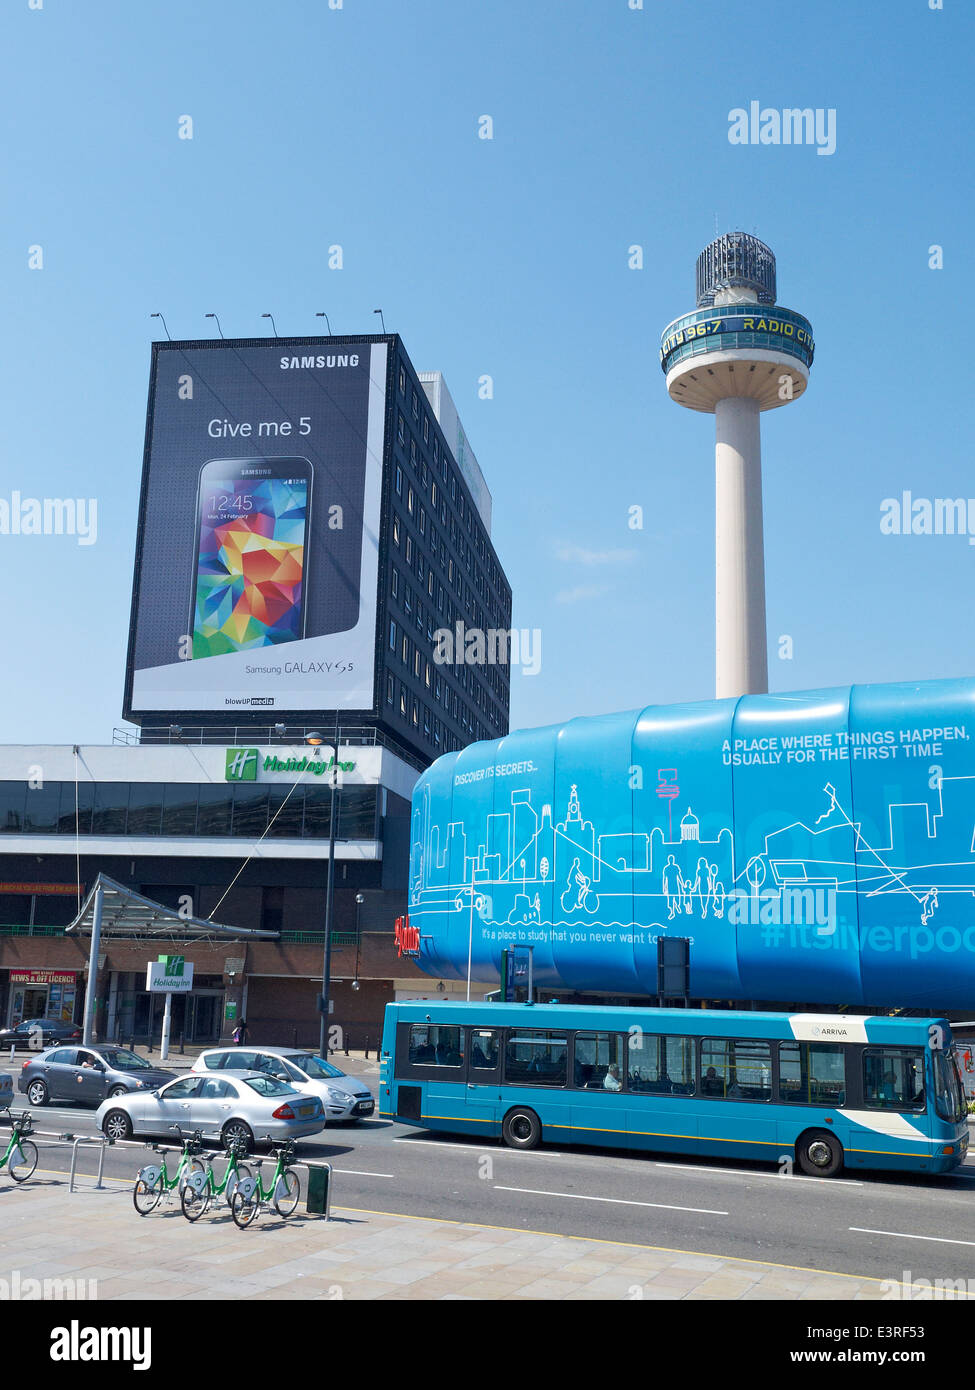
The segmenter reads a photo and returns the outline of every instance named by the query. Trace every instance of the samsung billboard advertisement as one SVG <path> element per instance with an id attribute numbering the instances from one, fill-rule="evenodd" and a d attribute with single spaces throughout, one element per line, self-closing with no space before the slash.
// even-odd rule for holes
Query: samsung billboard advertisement
<path id="1" fill-rule="evenodd" d="M 138 721 L 155 714 L 259 716 L 266 718 L 332 708 L 364 712 L 373 711 L 381 489 L 388 345 L 384 342 L 316 338 L 154 343 L 136 554 L 124 714 Z"/>

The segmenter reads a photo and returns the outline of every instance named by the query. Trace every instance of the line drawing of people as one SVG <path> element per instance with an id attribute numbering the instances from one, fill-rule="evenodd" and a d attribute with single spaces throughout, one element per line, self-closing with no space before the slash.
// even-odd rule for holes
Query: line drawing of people
<path id="1" fill-rule="evenodd" d="M 575 857 L 569 871 L 566 887 L 561 897 L 563 911 L 568 912 L 579 909 L 584 907 L 591 881 L 582 873 L 579 858 Z M 575 902 L 571 899 L 574 891 L 576 895 Z"/>
<path id="2" fill-rule="evenodd" d="M 716 864 L 711 864 L 709 868 L 709 882 L 713 883 L 712 893 L 713 911 L 716 917 L 723 918 L 725 909 L 726 893 L 723 883 L 717 879 L 718 868 Z"/>
<path id="3" fill-rule="evenodd" d="M 667 900 L 668 910 L 668 919 L 672 920 L 679 910 L 683 891 L 683 882 L 681 872 L 672 853 L 662 871 L 662 887 Z"/>
<path id="4" fill-rule="evenodd" d="M 700 864 L 705 861 L 699 860 L 695 880 L 685 879 L 683 883 L 683 904 L 685 914 L 690 914 L 692 910 L 692 898 L 700 893 Z"/>
<path id="5" fill-rule="evenodd" d="M 937 887 L 932 887 L 927 892 L 921 901 L 922 912 L 921 921 L 923 925 L 927 925 L 930 919 L 938 907 L 938 892 Z"/>
<path id="6" fill-rule="evenodd" d="M 695 883 L 697 887 L 701 905 L 701 918 L 707 917 L 708 908 L 711 898 L 713 885 L 711 881 L 709 865 L 704 857 L 698 859 Z"/>

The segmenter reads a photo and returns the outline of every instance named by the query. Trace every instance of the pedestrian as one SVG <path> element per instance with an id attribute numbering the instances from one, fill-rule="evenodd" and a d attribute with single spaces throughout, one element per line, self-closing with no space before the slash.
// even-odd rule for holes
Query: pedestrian
<path id="1" fill-rule="evenodd" d="M 247 1025 L 245 1020 L 241 1019 L 234 1028 L 232 1036 L 236 1046 L 240 1047 L 246 1045 L 247 1035 Z"/>

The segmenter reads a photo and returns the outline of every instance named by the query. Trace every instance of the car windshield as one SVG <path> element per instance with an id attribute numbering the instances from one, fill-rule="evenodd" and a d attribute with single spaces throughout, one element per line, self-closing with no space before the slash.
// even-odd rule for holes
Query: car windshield
<path id="1" fill-rule="evenodd" d="M 125 1071 L 133 1071 L 150 1069 L 150 1065 L 147 1061 L 128 1049 L 103 1049 L 100 1054 L 108 1066 L 114 1069 Z"/>
<path id="2" fill-rule="evenodd" d="M 346 1075 L 340 1069 L 313 1054 L 306 1053 L 296 1054 L 287 1054 L 286 1060 L 293 1064 L 311 1078 L 334 1079 Z"/>
<path id="3" fill-rule="evenodd" d="M 297 1095 L 296 1088 L 289 1084 L 268 1076 L 245 1078 L 246 1084 L 262 1096 Z"/>

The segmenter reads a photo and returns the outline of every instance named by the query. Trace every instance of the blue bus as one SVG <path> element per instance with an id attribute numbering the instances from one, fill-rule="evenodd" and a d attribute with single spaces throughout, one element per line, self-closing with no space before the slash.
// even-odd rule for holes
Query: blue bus
<path id="1" fill-rule="evenodd" d="M 950 1026 L 946 1019 L 488 1002 L 418 1002 L 393 1003 L 386 1007 L 380 1071 L 380 1115 L 418 1128 L 495 1138 L 516 1149 L 532 1149 L 543 1141 L 712 1157 L 780 1161 L 786 1155 L 807 1175 L 830 1177 L 846 1168 L 948 1173 L 964 1161 L 968 1146 L 967 1106 Z"/>

